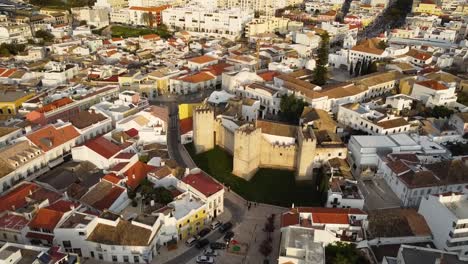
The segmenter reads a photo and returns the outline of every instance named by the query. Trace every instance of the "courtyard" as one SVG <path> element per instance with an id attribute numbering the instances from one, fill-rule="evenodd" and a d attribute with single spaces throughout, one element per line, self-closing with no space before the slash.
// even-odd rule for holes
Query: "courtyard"
<path id="1" fill-rule="evenodd" d="M 320 205 L 320 194 L 316 189 L 312 182 L 295 182 L 294 171 L 270 169 L 260 169 L 250 181 L 245 180 L 232 174 L 232 156 L 221 148 L 217 146 L 212 150 L 196 155 L 192 144 L 187 144 L 186 147 L 192 158 L 199 168 L 203 170 L 219 181 L 240 195 L 245 199 L 253 202 L 264 203 L 286 207 L 290 207 L 294 203 L 295 206 L 316 206 Z"/>

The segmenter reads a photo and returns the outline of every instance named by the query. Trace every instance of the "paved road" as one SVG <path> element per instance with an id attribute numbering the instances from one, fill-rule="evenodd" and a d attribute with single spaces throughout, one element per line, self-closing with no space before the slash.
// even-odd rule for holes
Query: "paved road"
<path id="1" fill-rule="evenodd" d="M 179 124 L 178 107 L 179 103 L 190 103 L 201 102 L 211 91 L 206 91 L 206 92 L 194 95 L 164 97 L 160 97 L 153 101 L 152 104 L 166 105 L 169 110 L 169 115 L 167 141 L 167 144 L 170 157 L 176 161 L 179 165 L 190 168 L 194 167 L 194 163 L 188 153 L 180 143 L 179 138 Z M 229 211 L 231 217 L 230 221 L 236 226 L 243 220 L 245 213 L 245 206 L 243 206 L 245 201 L 236 194 L 226 191 L 224 202 L 225 211 Z M 179 264 L 186 263 L 195 257 L 200 254 L 200 250 L 193 247 L 189 249 L 185 252 L 171 260 L 166 262 L 166 264 Z M 218 232 L 213 232 L 206 237 L 211 241 L 215 241 L 221 238 L 222 234 Z"/>

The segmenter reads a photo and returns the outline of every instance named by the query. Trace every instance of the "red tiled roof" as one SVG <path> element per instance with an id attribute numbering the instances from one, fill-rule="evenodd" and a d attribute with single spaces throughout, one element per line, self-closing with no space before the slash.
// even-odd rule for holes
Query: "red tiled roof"
<path id="1" fill-rule="evenodd" d="M 139 133 L 137 129 L 133 128 L 130 129 L 124 132 L 126 133 L 126 134 L 132 138 L 136 137 L 136 135 L 137 137 Z"/>
<path id="2" fill-rule="evenodd" d="M 51 243 L 53 242 L 54 236 L 54 235 L 43 234 L 39 233 L 32 232 L 28 232 L 26 235 L 27 238 L 43 240 L 45 240 Z"/>
<path id="3" fill-rule="evenodd" d="M 130 159 L 136 155 L 135 153 L 120 153 L 116 156 L 114 157 L 117 159 L 125 159 L 129 160 Z"/>
<path id="4" fill-rule="evenodd" d="M 122 162 L 118 163 L 108 171 L 118 172 L 124 168 L 126 166 L 128 166 L 126 165 L 130 163 L 128 162 Z"/>
<path id="5" fill-rule="evenodd" d="M 217 59 L 211 56 L 205 55 L 201 56 L 200 56 L 188 59 L 189 62 L 197 63 L 198 64 L 202 64 L 214 61 L 218 60 Z"/>
<path id="6" fill-rule="evenodd" d="M 314 223 L 327 224 L 348 224 L 349 222 L 348 216 L 347 214 L 329 213 L 314 213 L 313 212 L 312 217 Z"/>
<path id="7" fill-rule="evenodd" d="M 80 136 L 79 132 L 71 125 L 67 125 L 62 127 L 57 128 L 53 125 L 49 125 L 31 133 L 26 136 L 29 140 L 45 152 L 55 148 L 67 142 Z"/>
<path id="8" fill-rule="evenodd" d="M 146 178 L 147 174 L 151 171 L 155 169 L 157 167 L 154 167 L 145 163 L 138 161 L 124 173 L 127 178 L 127 185 L 132 189 L 136 189 L 140 184 L 143 179 Z"/>
<path id="9" fill-rule="evenodd" d="M 179 120 L 180 134 L 183 135 L 193 130 L 193 118 L 191 117 L 186 118 L 181 120 Z"/>
<path id="10" fill-rule="evenodd" d="M 282 214 L 281 221 L 281 227 L 285 227 L 293 225 L 298 225 L 299 223 L 299 215 L 294 209 L 290 211 Z"/>
<path id="11" fill-rule="evenodd" d="M 121 150 L 120 146 L 119 146 L 112 142 L 101 136 L 91 140 L 87 141 L 84 145 L 91 150 L 104 157 L 108 159 L 115 155 Z"/>
<path id="12" fill-rule="evenodd" d="M 267 71 L 265 72 L 257 74 L 261 77 L 261 78 L 267 82 L 273 81 L 274 77 L 279 75 L 279 73 L 275 71 Z"/>
<path id="13" fill-rule="evenodd" d="M 46 207 L 48 209 L 61 212 L 64 213 L 69 211 L 72 210 L 72 207 L 78 207 L 79 205 L 78 203 L 74 203 L 70 201 L 60 200 L 59 200 L 54 203 Z"/>
<path id="14" fill-rule="evenodd" d="M 215 181 L 210 177 L 201 171 L 200 173 L 190 174 L 184 177 L 182 181 L 187 184 L 191 186 L 207 197 L 208 197 L 218 192 L 223 189 L 223 186 Z"/>
<path id="15" fill-rule="evenodd" d="M 64 106 L 74 102 L 73 100 L 67 97 L 65 97 L 58 100 L 57 100 L 45 105 L 42 107 L 35 110 L 36 111 L 40 113 L 46 113 Z"/>
<path id="16" fill-rule="evenodd" d="M 112 183 L 114 184 L 118 184 L 122 179 L 115 174 L 113 173 L 108 173 L 110 174 L 106 174 L 102 179 Z"/>
<path id="17" fill-rule="evenodd" d="M 19 215 L 11 214 L 6 214 L 0 217 L 0 229 L 6 229 L 17 230 L 17 231 L 21 230 L 26 226 L 29 221 L 24 217 Z"/>
<path id="18" fill-rule="evenodd" d="M 360 209 L 354 208 L 334 208 L 314 207 L 299 207 L 297 208 L 300 213 L 330 213 L 341 214 L 362 215 L 367 215 L 367 213 Z"/>
<path id="19" fill-rule="evenodd" d="M 110 208 L 112 205 L 124 191 L 126 189 L 116 186 L 115 187 L 111 189 L 109 193 L 108 193 L 101 199 L 93 204 L 92 206 L 97 209 L 103 211 L 106 209 Z"/>
<path id="20" fill-rule="evenodd" d="M 197 83 L 209 81 L 214 79 L 216 78 L 212 75 L 206 72 L 201 72 L 191 75 L 187 75 L 177 78 L 175 78 L 184 82 L 193 83 Z"/>
<path id="21" fill-rule="evenodd" d="M 218 64 L 211 65 L 203 69 L 204 71 L 208 71 L 214 75 L 216 76 L 220 76 L 224 72 L 226 68 L 233 66 L 233 65 L 230 64 L 225 62 L 219 62 L 221 63 L 216 63 Z"/>
<path id="22" fill-rule="evenodd" d="M 151 39 L 160 39 L 160 36 L 156 34 L 146 34 L 148 35 L 143 35 L 142 38 L 146 40 Z"/>
<path id="23" fill-rule="evenodd" d="M 13 210 L 13 206 L 16 209 L 25 206 L 27 202 L 25 198 L 32 192 L 33 192 L 39 188 L 37 185 L 30 183 L 24 183 L 17 187 L 12 190 L 6 194 L 0 197 L 0 213 L 5 211 L 8 210 Z"/>
<path id="24" fill-rule="evenodd" d="M 424 81 L 416 82 L 416 83 L 422 86 L 435 90 L 447 90 L 448 88 L 443 84 L 437 81 L 433 80 L 426 80 L 428 81 Z"/>
<path id="25" fill-rule="evenodd" d="M 133 6 L 128 9 L 132 10 L 139 11 L 149 12 L 153 12 L 157 13 L 161 12 L 166 9 L 172 7 L 169 5 L 163 5 L 159 6 L 146 7 L 138 6 Z"/>
<path id="26" fill-rule="evenodd" d="M 46 229 L 52 231 L 53 231 L 58 223 L 61 219 L 63 215 L 63 213 L 61 212 L 46 208 L 40 208 L 29 224 L 28 226 L 31 228 L 37 228 Z"/>

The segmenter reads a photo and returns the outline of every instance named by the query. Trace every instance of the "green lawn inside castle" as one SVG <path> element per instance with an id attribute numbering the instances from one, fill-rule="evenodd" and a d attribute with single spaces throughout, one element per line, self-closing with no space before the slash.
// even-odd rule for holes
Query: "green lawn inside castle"
<path id="1" fill-rule="evenodd" d="M 253 202 L 266 203 L 280 206 L 289 207 L 294 203 L 297 206 L 315 206 L 320 205 L 320 199 L 321 195 L 316 189 L 312 182 L 303 181 L 297 182 L 295 179 L 295 175 L 294 171 L 271 169 L 259 169 L 253 177 L 248 181 L 232 174 L 233 166 L 232 156 L 220 147 L 216 146 L 210 150 L 199 154 L 195 154 L 194 144 L 187 144 L 186 147 L 192 158 L 199 168 L 206 172 L 219 181 L 230 187 L 234 191 L 246 199 Z"/>

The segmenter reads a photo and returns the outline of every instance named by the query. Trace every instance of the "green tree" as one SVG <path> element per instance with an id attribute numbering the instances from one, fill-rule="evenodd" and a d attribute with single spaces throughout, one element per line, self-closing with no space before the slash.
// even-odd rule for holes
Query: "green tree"
<path id="1" fill-rule="evenodd" d="M 316 67 L 314 70 L 313 74 L 314 80 L 314 84 L 320 85 L 324 85 L 326 83 L 328 70 L 327 69 L 328 58 L 329 52 L 329 42 L 330 38 L 329 34 L 327 32 L 320 34 L 321 40 L 321 42 L 317 52 L 317 60 Z"/>
<path id="2" fill-rule="evenodd" d="M 451 116 L 454 112 L 454 111 L 444 106 L 434 106 L 429 112 L 429 116 L 437 118 L 447 118 Z"/>
<path id="3" fill-rule="evenodd" d="M 35 32 L 35 37 L 40 38 L 41 38 L 46 42 L 52 42 L 54 39 L 54 35 L 51 33 L 47 31 L 43 30 L 39 30 Z"/>
<path id="4" fill-rule="evenodd" d="M 288 95 L 283 95 L 281 98 L 280 107 L 281 113 L 280 111 L 280 116 L 283 121 L 286 122 L 296 125 L 299 123 L 299 119 L 301 114 L 302 114 L 304 107 L 308 105 L 306 102 L 301 99 L 298 99 L 292 94 Z"/>
<path id="5" fill-rule="evenodd" d="M 346 243 L 340 242 L 335 242 L 335 243 L 327 245 L 325 249 L 326 261 L 327 264 L 353 264 L 357 263 L 361 264 L 365 264 L 369 263 L 367 259 L 359 254 L 355 244 Z"/>
<path id="6" fill-rule="evenodd" d="M 362 61 L 360 73 L 361 76 L 364 75 L 368 74 L 368 63 L 367 59 L 365 59 Z"/>
<path id="7" fill-rule="evenodd" d="M 370 64 L 368 68 L 368 72 L 369 74 L 377 72 L 378 70 L 377 62 L 376 61 L 372 61 L 371 63 L 370 61 Z"/>
<path id="8" fill-rule="evenodd" d="M 383 40 L 381 40 L 377 45 L 378 48 L 382 50 L 385 50 L 388 46 L 387 42 Z"/>

